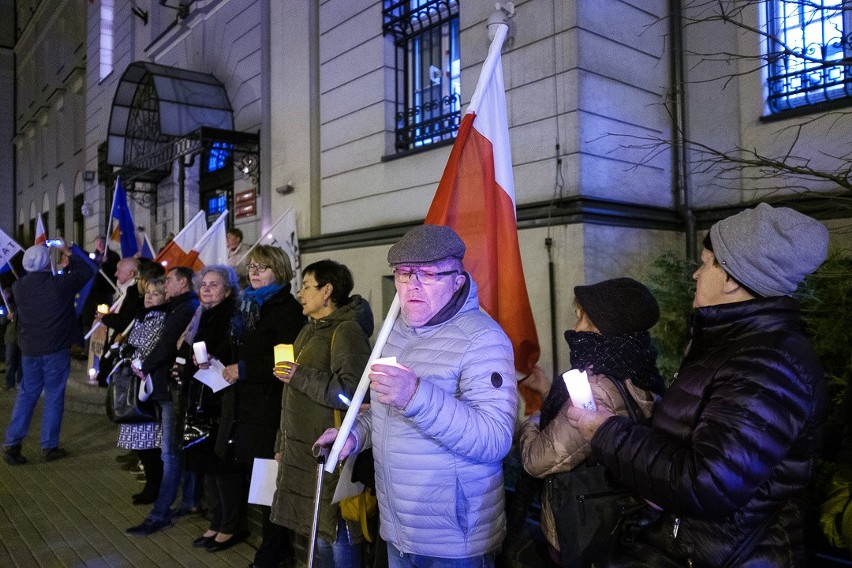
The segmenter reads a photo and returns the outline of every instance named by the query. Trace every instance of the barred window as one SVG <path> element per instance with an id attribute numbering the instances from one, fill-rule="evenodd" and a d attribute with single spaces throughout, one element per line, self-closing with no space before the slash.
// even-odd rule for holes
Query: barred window
<path id="1" fill-rule="evenodd" d="M 774 113 L 835 100 L 852 96 L 852 10 L 841 0 L 767 0 L 766 5 L 767 24 L 769 33 L 768 50 L 768 103 L 770 110 Z"/>
<path id="2" fill-rule="evenodd" d="M 396 131 L 395 136 L 395 149 L 397 153 L 403 153 L 431 144 L 455 138 L 459 126 L 461 110 L 459 28 L 459 0 L 384 0 L 384 32 L 393 37 L 395 52 Z"/>

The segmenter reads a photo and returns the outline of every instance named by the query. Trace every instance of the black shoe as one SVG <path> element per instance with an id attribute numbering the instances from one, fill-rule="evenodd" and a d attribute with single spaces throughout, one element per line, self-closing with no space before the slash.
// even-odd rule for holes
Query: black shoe
<path id="1" fill-rule="evenodd" d="M 170 527 L 172 524 L 170 520 L 159 521 L 147 518 L 141 523 L 142 524 L 126 529 L 125 532 L 130 535 L 146 536 L 154 533 L 164 528 Z"/>
<path id="2" fill-rule="evenodd" d="M 219 542 L 214 539 L 211 543 L 206 546 L 206 551 L 215 553 L 226 550 L 231 547 L 244 541 L 248 536 L 248 532 L 241 532 L 233 534 L 227 541 Z"/>
<path id="3" fill-rule="evenodd" d="M 63 458 L 67 456 L 67 452 L 63 449 L 59 448 L 46 448 L 42 450 L 43 456 L 44 461 L 49 462 L 57 460 Z"/>
<path id="4" fill-rule="evenodd" d="M 201 536 L 197 538 L 192 541 L 192 547 L 197 548 L 206 548 L 210 543 L 214 542 L 215 535 L 207 537 Z"/>
<path id="5" fill-rule="evenodd" d="M 27 459 L 21 454 L 21 445 L 15 445 L 13 446 L 8 446 L 4 448 L 4 458 L 6 462 L 10 465 L 21 465 L 27 463 Z"/>

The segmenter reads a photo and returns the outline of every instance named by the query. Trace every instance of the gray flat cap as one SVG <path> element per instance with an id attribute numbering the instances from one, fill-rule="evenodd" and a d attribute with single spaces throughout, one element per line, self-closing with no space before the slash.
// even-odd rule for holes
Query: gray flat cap
<path id="1" fill-rule="evenodd" d="M 466 248 L 464 243 L 455 231 L 448 227 L 444 226 L 424 224 L 410 230 L 389 250 L 387 258 L 389 264 L 393 266 L 403 264 L 426 264 L 448 258 L 463 259 Z"/>

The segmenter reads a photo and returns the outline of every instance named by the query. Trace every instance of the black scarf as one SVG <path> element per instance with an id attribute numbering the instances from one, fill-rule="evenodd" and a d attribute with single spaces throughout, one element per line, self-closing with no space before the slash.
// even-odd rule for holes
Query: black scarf
<path id="1" fill-rule="evenodd" d="M 665 387 L 664 382 L 656 366 L 656 350 L 651 343 L 650 334 L 646 331 L 636 332 L 612 336 L 606 336 L 598 333 L 567 330 L 564 336 L 569 345 L 571 369 L 585 370 L 591 374 L 604 375 L 613 380 L 622 381 L 629 379 L 639 388 L 659 394 L 663 393 Z M 558 413 L 569 397 L 564 381 L 558 376 L 554 381 L 547 398 L 544 402 L 541 410 L 540 427 L 542 431 Z"/>

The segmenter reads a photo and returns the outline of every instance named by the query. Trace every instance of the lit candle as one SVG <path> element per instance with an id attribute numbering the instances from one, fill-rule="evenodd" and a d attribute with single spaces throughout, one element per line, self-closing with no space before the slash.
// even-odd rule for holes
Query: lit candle
<path id="1" fill-rule="evenodd" d="M 596 411 L 596 407 L 586 372 L 574 369 L 564 372 L 562 376 L 568 390 L 573 405 L 587 410 Z"/>
<path id="2" fill-rule="evenodd" d="M 193 349 L 197 365 L 198 364 L 206 364 L 208 361 L 208 354 L 205 342 L 202 341 L 193 343 Z"/>
<path id="3" fill-rule="evenodd" d="M 289 344 L 279 344 L 274 346 L 274 355 L 275 363 L 286 362 L 294 362 L 294 354 L 293 345 Z"/>
<path id="4" fill-rule="evenodd" d="M 108 314 L 109 312 L 109 306 L 106 304 L 99 304 L 97 307 L 97 311 L 102 314 Z"/>
<path id="5" fill-rule="evenodd" d="M 91 367 L 88 371 L 88 378 L 90 383 L 96 383 L 97 381 L 97 370 Z"/>

